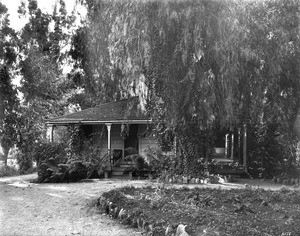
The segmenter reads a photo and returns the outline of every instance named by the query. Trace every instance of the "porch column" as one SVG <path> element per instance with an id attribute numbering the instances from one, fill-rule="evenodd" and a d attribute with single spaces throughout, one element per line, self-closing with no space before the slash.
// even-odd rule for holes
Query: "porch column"
<path id="1" fill-rule="evenodd" d="M 228 158 L 228 145 L 229 139 L 228 138 L 229 134 L 226 134 L 225 137 L 225 158 Z"/>
<path id="2" fill-rule="evenodd" d="M 111 125 L 113 124 L 109 123 L 104 124 L 107 126 L 108 134 L 108 153 L 110 156 L 111 152 Z"/>
<path id="3" fill-rule="evenodd" d="M 247 170 L 247 157 L 246 153 L 247 149 L 247 126 L 245 122 L 243 125 L 243 164 L 246 168 Z"/>
<path id="4" fill-rule="evenodd" d="M 51 124 L 48 124 L 47 127 L 47 132 L 48 140 L 51 142 L 55 141 L 54 140 L 54 131 L 55 125 Z"/>
<path id="5" fill-rule="evenodd" d="M 241 160 L 241 127 L 238 127 L 238 159 L 240 163 Z"/>
<path id="6" fill-rule="evenodd" d="M 232 132 L 231 139 L 231 159 L 235 158 L 234 157 L 233 153 L 234 155 L 234 132 Z"/>

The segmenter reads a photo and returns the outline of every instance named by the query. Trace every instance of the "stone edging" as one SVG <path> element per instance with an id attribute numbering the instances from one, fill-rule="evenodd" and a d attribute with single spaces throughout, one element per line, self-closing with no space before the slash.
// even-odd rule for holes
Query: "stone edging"
<path id="1" fill-rule="evenodd" d="M 118 206 L 105 197 L 101 196 L 97 201 L 97 205 L 101 207 L 100 208 L 106 212 L 106 214 L 113 218 L 118 220 L 123 224 L 128 225 L 134 228 L 136 228 L 142 231 L 144 235 L 148 235 L 149 236 L 153 234 L 153 230 L 154 226 L 153 223 L 148 222 L 146 221 L 142 218 L 138 217 L 138 218 L 128 212 L 124 209 L 119 206 Z"/>
<path id="2" fill-rule="evenodd" d="M 108 215 L 114 219 L 118 220 L 121 224 L 124 224 L 129 226 L 133 228 L 136 228 L 142 231 L 142 235 L 148 236 L 152 236 L 155 232 L 155 223 L 146 221 L 146 220 L 141 217 L 137 217 L 118 206 L 102 195 L 97 201 L 97 205 L 103 210 L 105 211 L 107 215 Z M 186 225 L 181 224 L 177 224 L 179 225 L 173 226 L 169 225 L 165 227 L 164 226 L 156 225 L 161 227 L 165 233 L 164 235 L 171 236 L 189 236 L 189 234 L 185 231 Z"/>

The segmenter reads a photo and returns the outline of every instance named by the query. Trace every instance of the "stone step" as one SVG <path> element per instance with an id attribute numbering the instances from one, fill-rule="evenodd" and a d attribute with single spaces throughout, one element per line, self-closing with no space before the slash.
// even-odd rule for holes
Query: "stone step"
<path id="1" fill-rule="evenodd" d="M 112 176 L 123 176 L 124 175 L 125 176 L 124 172 L 122 171 L 112 171 Z"/>

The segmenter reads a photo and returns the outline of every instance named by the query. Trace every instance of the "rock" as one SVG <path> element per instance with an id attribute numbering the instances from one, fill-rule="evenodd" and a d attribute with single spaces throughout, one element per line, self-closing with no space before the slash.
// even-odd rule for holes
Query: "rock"
<path id="1" fill-rule="evenodd" d="M 195 184 L 199 184 L 200 183 L 200 179 L 198 178 L 195 179 Z"/>
<path id="2" fill-rule="evenodd" d="M 132 220 L 132 222 L 131 226 L 134 228 L 138 228 L 138 224 L 137 220 Z"/>
<path id="3" fill-rule="evenodd" d="M 169 178 L 169 175 L 166 175 L 165 178 L 165 182 L 168 182 Z"/>
<path id="4" fill-rule="evenodd" d="M 114 216 L 116 205 L 114 205 L 111 201 L 109 204 L 109 215 Z"/>
<path id="5" fill-rule="evenodd" d="M 229 183 L 233 182 L 233 178 L 232 175 L 228 175 L 228 179 L 227 177 Z"/>
<path id="6" fill-rule="evenodd" d="M 176 230 L 176 232 L 175 236 L 189 236 L 189 234 L 185 231 L 186 225 L 180 224 L 179 224 Z"/>
<path id="7" fill-rule="evenodd" d="M 219 179 L 219 178 L 215 176 L 211 176 L 210 179 L 210 183 L 214 184 L 218 183 Z"/>
<path id="8" fill-rule="evenodd" d="M 137 221 L 138 227 L 139 229 L 143 229 L 144 221 L 145 220 L 139 219 Z"/>
<path id="9" fill-rule="evenodd" d="M 167 227 L 165 231 L 165 236 L 171 236 L 173 233 L 173 229 L 170 225 L 168 226 Z"/>
<path id="10" fill-rule="evenodd" d="M 143 219 L 142 226 L 142 230 L 147 231 L 149 224 L 149 223 L 144 220 Z"/>
<path id="11" fill-rule="evenodd" d="M 124 218 L 125 218 L 126 214 L 125 210 L 122 208 L 119 212 L 118 217 L 117 218 L 121 220 Z"/>
<path id="12" fill-rule="evenodd" d="M 188 177 L 183 177 L 182 179 L 182 183 L 187 184 L 188 182 Z"/>
<path id="13" fill-rule="evenodd" d="M 293 185 L 295 184 L 295 179 L 293 178 L 290 179 L 290 184 Z"/>
<path id="14" fill-rule="evenodd" d="M 210 178 L 206 178 L 205 180 L 204 178 L 204 183 L 207 184 L 207 183 L 211 183 L 211 179 Z"/>
<path id="15" fill-rule="evenodd" d="M 117 218 L 118 216 L 119 211 L 118 207 L 115 207 L 114 209 L 113 218 Z"/>
<path id="16" fill-rule="evenodd" d="M 190 181 L 191 184 L 194 184 L 195 182 L 195 178 L 191 178 Z"/>

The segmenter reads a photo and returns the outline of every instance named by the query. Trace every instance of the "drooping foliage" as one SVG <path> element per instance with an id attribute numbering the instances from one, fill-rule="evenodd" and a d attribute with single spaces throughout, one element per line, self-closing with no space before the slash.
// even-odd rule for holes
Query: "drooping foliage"
<path id="1" fill-rule="evenodd" d="M 271 137 L 283 154 L 276 157 L 270 152 L 268 162 L 275 158 L 280 162 L 288 155 L 294 157 L 295 152 L 290 153 L 296 139 L 292 134 L 292 127 L 299 101 L 299 12 L 299 2 L 295 0 L 250 2 L 234 1 L 194 1 L 87 1 L 88 21 L 86 26 L 80 30 L 73 40 L 73 58 L 77 59 L 81 74 L 74 78 L 80 79 L 88 94 L 110 100 L 130 95 L 129 91 L 134 92 L 147 99 L 148 110 L 155 122 L 157 133 L 174 132 L 183 151 L 185 173 L 193 171 L 190 167 L 198 158 L 211 156 L 215 133 L 208 131 L 215 127 L 231 127 L 247 121 L 254 130 L 249 133 L 266 135 L 260 130 L 273 125 L 280 136 Z M 137 92 L 135 86 L 144 82 L 148 88 Z M 267 137 L 261 137 L 264 146 L 268 146 Z M 256 140 L 255 147 L 263 145 Z M 289 148 L 285 148 L 287 139 Z M 273 150 L 272 144 L 268 149 Z M 253 135 L 250 139 L 256 139 Z M 128 92 L 122 94 L 123 90 Z"/>
<path id="2" fill-rule="evenodd" d="M 24 153 L 29 152 L 31 145 L 43 138 L 45 131 L 43 124 L 45 119 L 66 112 L 69 103 L 77 104 L 82 108 L 87 108 L 100 103 L 139 95 L 154 123 L 155 130 L 160 141 L 165 145 L 165 139 L 176 140 L 182 151 L 181 167 L 187 175 L 196 172 L 197 158 L 211 158 L 213 149 L 215 134 L 214 130 L 238 126 L 243 122 L 247 122 L 249 130 L 249 166 L 253 169 L 261 168 L 267 172 L 277 166 L 295 162 L 295 137 L 292 133 L 293 123 L 299 103 L 300 72 L 299 1 L 295 0 L 263 1 L 214 0 L 162 1 L 107 1 L 103 0 L 83 1 L 87 9 L 87 18 L 78 29 L 74 26 L 75 14 L 68 15 L 63 1 L 59 1 L 52 14 L 43 12 L 34 0 L 29 0 L 28 5 L 22 4 L 18 12 L 29 19 L 19 36 L 20 65 L 22 78 L 20 89 L 24 96 L 23 117 L 19 146 L 24 148 Z M 8 58 L 15 60 L 13 51 L 9 44 L 11 38 L 2 33 L 0 53 L 13 56 Z M 3 17 L 1 31 L 14 35 L 8 26 L 7 18 Z M 64 76 L 63 69 L 67 65 L 72 68 L 68 76 Z M 5 8 L 0 8 L 0 12 L 5 12 Z"/>

